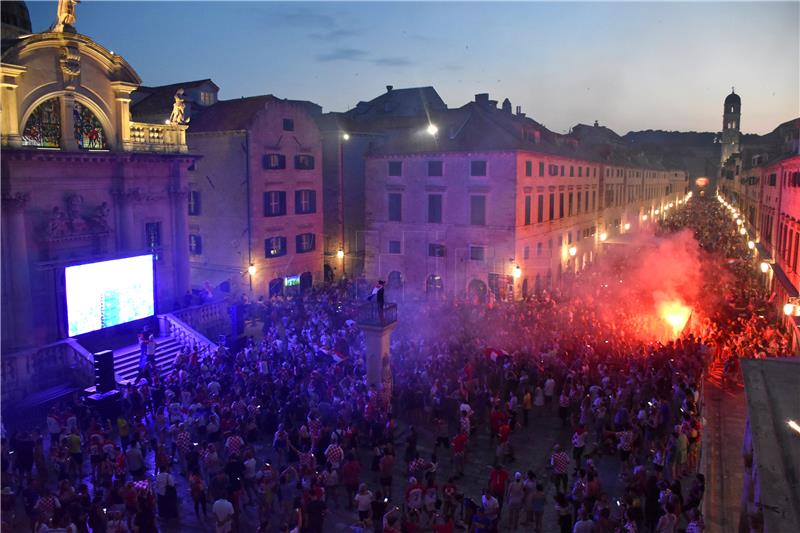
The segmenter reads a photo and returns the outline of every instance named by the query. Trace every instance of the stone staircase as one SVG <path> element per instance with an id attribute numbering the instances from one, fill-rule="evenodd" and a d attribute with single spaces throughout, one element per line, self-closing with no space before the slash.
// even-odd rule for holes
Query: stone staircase
<path id="1" fill-rule="evenodd" d="M 118 382 L 124 382 L 135 379 L 139 369 L 139 359 L 140 349 L 138 344 L 114 351 L 115 370 Z M 160 337 L 156 339 L 157 347 L 155 358 L 162 378 L 165 377 L 172 371 L 175 358 L 182 348 L 182 345 L 173 337 Z"/>

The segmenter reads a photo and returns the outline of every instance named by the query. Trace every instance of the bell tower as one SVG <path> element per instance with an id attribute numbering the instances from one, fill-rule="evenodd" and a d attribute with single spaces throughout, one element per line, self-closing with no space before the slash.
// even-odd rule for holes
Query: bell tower
<path id="1" fill-rule="evenodd" d="M 740 134 L 741 100 L 732 87 L 732 93 L 727 96 L 724 102 L 722 135 L 721 140 L 721 157 L 720 164 L 723 165 L 730 156 L 740 151 Z"/>

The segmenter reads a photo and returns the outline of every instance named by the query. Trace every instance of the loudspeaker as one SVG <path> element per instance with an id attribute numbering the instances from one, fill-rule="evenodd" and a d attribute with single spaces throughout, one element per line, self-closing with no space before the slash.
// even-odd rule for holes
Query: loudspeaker
<path id="1" fill-rule="evenodd" d="M 115 372 L 115 368 L 113 351 L 109 350 L 94 353 L 94 364 L 95 384 L 97 392 L 104 393 L 116 389 Z"/>

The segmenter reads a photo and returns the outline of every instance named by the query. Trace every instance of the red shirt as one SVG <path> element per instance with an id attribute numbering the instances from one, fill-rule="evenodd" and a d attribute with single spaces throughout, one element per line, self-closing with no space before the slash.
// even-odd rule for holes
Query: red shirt
<path id="1" fill-rule="evenodd" d="M 358 485 L 359 481 L 361 467 L 357 461 L 349 461 L 343 466 L 342 471 L 342 478 L 344 483 L 351 486 Z"/>
<path id="2" fill-rule="evenodd" d="M 500 426 L 498 433 L 498 439 L 501 444 L 507 442 L 511 431 L 510 426 L 505 423 Z"/>
<path id="3" fill-rule="evenodd" d="M 505 470 L 501 469 L 493 469 L 490 474 L 489 482 L 489 486 L 491 491 L 493 495 L 497 496 L 498 495 L 502 496 L 504 494 L 506 483 L 508 479 L 509 475 Z"/>
<path id="4" fill-rule="evenodd" d="M 468 438 L 462 433 L 458 433 L 452 440 L 453 453 L 456 455 L 462 455 L 464 454 Z"/>

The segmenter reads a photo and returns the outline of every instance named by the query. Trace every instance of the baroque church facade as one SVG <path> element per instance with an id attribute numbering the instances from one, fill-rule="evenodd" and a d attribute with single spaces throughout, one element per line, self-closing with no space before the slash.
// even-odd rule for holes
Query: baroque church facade
<path id="1" fill-rule="evenodd" d="M 172 311 L 189 287 L 189 248 L 187 226 L 187 172 L 197 158 L 188 153 L 185 125 L 182 120 L 180 95 L 176 95 L 173 116 L 160 123 L 134 122 L 130 113 L 131 94 L 142 83 L 137 73 L 123 58 L 75 30 L 74 2 L 59 2 L 58 18 L 49 31 L 31 34 L 29 18 L 17 17 L 23 26 L 8 31 L 14 20 L 4 21 L 0 79 L 2 83 L 0 125 L 2 148 L 2 355 L 57 341 L 67 336 L 64 272 L 67 266 L 153 253 L 156 312 Z M 20 2 L 14 9 L 28 10 Z"/>

